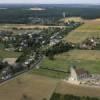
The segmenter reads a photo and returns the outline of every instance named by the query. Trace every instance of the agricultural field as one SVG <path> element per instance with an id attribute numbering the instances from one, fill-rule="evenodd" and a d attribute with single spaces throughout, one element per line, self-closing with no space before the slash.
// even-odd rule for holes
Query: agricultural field
<path id="1" fill-rule="evenodd" d="M 93 97 L 98 97 L 99 99 L 100 95 L 100 88 L 92 87 L 92 88 L 88 86 L 82 86 L 70 84 L 65 81 L 60 81 L 62 82 L 59 82 L 56 88 L 55 92 L 63 95 L 70 95 L 79 96 L 83 96 L 88 97 L 86 96 Z"/>
<path id="2" fill-rule="evenodd" d="M 56 85 L 58 82 L 58 80 L 50 78 L 37 75 L 29 74 L 30 73 L 26 73 L 22 75 L 17 77 L 17 78 L 11 80 L 3 84 L 1 84 L 0 89 L 0 99 L 3 100 L 44 100 L 44 97 L 46 100 L 50 100 L 49 99 L 51 96 L 56 87 Z"/>
<path id="3" fill-rule="evenodd" d="M 76 65 L 76 67 L 81 67 L 87 70 L 91 73 L 95 73 L 100 74 L 100 66 L 99 68 L 100 62 L 100 51 L 98 50 L 99 51 L 95 50 L 73 50 L 71 51 L 57 55 L 54 58 L 54 60 L 51 60 L 47 58 L 44 59 L 40 66 L 40 69 L 34 70 L 33 69 L 33 73 L 36 73 L 52 77 L 59 78 L 64 78 L 68 76 L 69 74 L 69 68 L 74 65 Z M 57 71 L 54 71 L 55 70 Z"/>
<path id="4" fill-rule="evenodd" d="M 0 24 L 0 30 L 8 30 L 17 29 L 15 28 L 20 29 L 33 29 L 37 28 L 42 29 L 46 29 L 50 27 L 59 28 L 65 28 L 65 26 L 48 26 L 42 25 L 38 25 L 24 24 Z"/>
<path id="5" fill-rule="evenodd" d="M 65 18 L 60 20 L 60 21 L 64 21 L 65 23 L 69 21 L 80 22 L 85 22 L 83 21 L 85 20 L 80 17 L 67 17 Z"/>
<path id="6" fill-rule="evenodd" d="M 94 19 L 96 20 L 91 20 L 85 21 L 85 23 L 79 27 L 68 34 L 69 35 L 65 37 L 64 40 L 68 42 L 77 43 L 79 43 L 83 41 L 89 37 L 100 37 L 100 19 Z"/>
<path id="7" fill-rule="evenodd" d="M 54 71 L 56 70 L 52 69 L 51 70 L 46 68 L 47 69 L 41 68 L 40 69 L 36 69 L 32 70 L 31 74 L 32 72 L 32 74 L 36 74 L 49 77 L 57 79 L 62 79 L 66 77 L 68 75 L 67 72 Z"/>

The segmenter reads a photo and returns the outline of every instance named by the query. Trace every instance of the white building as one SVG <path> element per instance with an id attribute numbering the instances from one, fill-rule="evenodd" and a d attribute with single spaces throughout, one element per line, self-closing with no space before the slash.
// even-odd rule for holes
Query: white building
<path id="1" fill-rule="evenodd" d="M 69 80 L 74 81 L 80 81 L 91 77 L 90 73 L 87 71 L 81 68 L 71 67 L 70 70 L 70 75 Z"/>
<path id="2" fill-rule="evenodd" d="M 88 86 L 92 86 L 99 87 L 100 89 L 100 75 L 96 74 L 91 74 L 87 71 L 81 68 L 71 67 L 70 70 L 70 77 L 68 78 L 68 82 L 72 84 L 78 84 L 76 85 L 83 84 Z"/>

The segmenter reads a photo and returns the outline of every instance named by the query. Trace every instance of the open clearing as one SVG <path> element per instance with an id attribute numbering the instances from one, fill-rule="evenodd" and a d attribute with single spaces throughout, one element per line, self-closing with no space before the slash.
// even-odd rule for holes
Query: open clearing
<path id="1" fill-rule="evenodd" d="M 99 19 L 95 19 L 95 20 L 86 21 L 85 24 L 84 24 L 76 29 L 69 33 L 68 36 L 67 36 L 63 39 L 69 42 L 78 43 L 79 43 L 85 40 L 86 38 L 91 37 L 100 37 L 100 20 Z"/>
<path id="2" fill-rule="evenodd" d="M 70 84 L 65 81 L 61 81 L 57 86 L 57 87 L 55 91 L 57 93 L 59 93 L 63 95 L 64 94 L 65 95 L 66 94 L 78 96 L 85 96 L 96 97 L 100 97 L 100 88 L 96 88 L 84 86 L 81 86 Z"/>
<path id="3" fill-rule="evenodd" d="M 100 51 L 98 50 L 99 51 L 95 50 L 73 50 L 71 51 L 57 55 L 54 57 L 54 60 L 50 60 L 47 58 L 45 58 L 43 62 L 41 64 L 40 68 L 47 68 L 55 70 L 65 71 L 67 73 L 62 75 L 65 75 L 66 78 L 67 74 L 68 69 L 69 71 L 70 66 L 75 65 L 78 67 L 80 67 L 84 68 L 92 73 L 96 73 L 100 74 Z M 44 72 L 44 73 L 48 74 L 45 72 Z M 60 75 L 58 74 L 57 74 L 58 76 Z"/>
<path id="4" fill-rule="evenodd" d="M 0 58 L 16 58 L 20 56 L 22 54 L 18 52 L 9 51 L 6 51 L 2 49 L 0 49 Z"/>
<path id="5" fill-rule="evenodd" d="M 9 81 L 6 83 L 0 86 L 0 100 L 43 100 L 43 98 L 48 98 L 45 100 L 49 100 L 49 99 L 53 92 L 56 87 L 56 85 L 58 81 L 58 80 L 50 78 L 37 75 L 35 75 L 26 73 L 22 75 L 17 77 L 18 78 L 12 79 L 14 80 Z M 28 99 L 23 99 L 26 98 Z"/>

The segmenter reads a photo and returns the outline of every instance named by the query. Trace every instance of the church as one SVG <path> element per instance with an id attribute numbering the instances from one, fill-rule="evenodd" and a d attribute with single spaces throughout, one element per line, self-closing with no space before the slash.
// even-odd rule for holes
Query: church
<path id="1" fill-rule="evenodd" d="M 74 66 L 75 67 L 71 67 L 70 70 L 70 75 L 69 80 L 74 81 L 80 81 L 91 77 L 91 74 L 87 71 L 82 68 L 78 68 Z"/>

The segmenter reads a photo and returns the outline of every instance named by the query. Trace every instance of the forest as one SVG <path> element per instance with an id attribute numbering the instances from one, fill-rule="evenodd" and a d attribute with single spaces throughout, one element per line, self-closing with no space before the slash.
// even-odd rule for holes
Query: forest
<path id="1" fill-rule="evenodd" d="M 77 17 L 75 16 L 82 17 L 84 19 L 91 19 L 100 18 L 100 7 L 96 6 L 88 6 L 84 5 L 86 6 L 76 5 L 77 6 L 73 5 L 75 6 L 68 5 L 70 6 L 66 5 L 61 5 L 63 6 L 59 5 L 34 5 L 36 6 L 32 5 L 34 6 L 22 5 L 24 6 L 17 6 L 19 7 L 15 6 L 13 9 L 13 5 L 11 8 L 11 6 L 6 9 L 0 9 L 0 13 L 3 13 L 1 14 L 0 15 L 0 23 L 26 23 L 24 24 L 29 23 L 31 22 L 30 18 L 39 18 L 53 20 L 51 19 L 57 20 L 63 17 L 63 12 L 65 12 L 67 18 L 68 17 L 74 16 Z M 35 7 L 41 7 L 47 9 L 42 11 L 37 11 L 29 10 L 29 8 L 33 7 L 37 6 Z"/>

